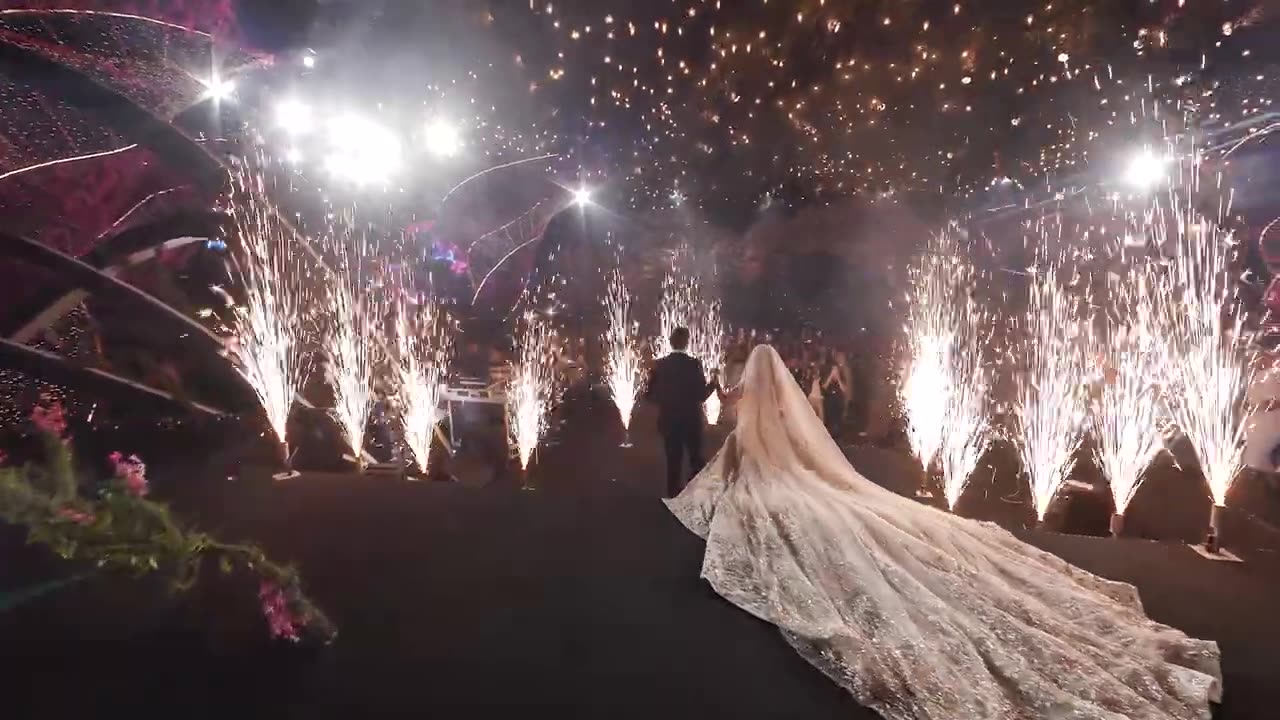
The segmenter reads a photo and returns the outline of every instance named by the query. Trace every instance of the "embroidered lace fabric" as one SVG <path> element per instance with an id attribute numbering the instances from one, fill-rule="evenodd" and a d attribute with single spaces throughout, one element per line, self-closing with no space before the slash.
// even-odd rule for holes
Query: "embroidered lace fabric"
<path id="1" fill-rule="evenodd" d="M 1211 702 L 1220 700 L 1221 676 L 1217 643 L 1196 639 L 1146 618 L 1134 587 L 1100 578 L 1020 541 L 996 525 L 957 517 L 887 491 L 855 472 L 818 420 L 807 399 L 771 346 L 754 349 L 743 376 L 736 428 L 715 458 L 668 507 L 690 530 L 707 540 L 702 575 L 720 595 L 744 610 L 777 626 L 800 655 L 887 720 L 1208 720 Z"/>

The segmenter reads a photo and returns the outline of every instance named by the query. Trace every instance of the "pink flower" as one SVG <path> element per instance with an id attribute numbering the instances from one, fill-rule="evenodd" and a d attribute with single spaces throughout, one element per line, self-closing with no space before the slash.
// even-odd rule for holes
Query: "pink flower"
<path id="1" fill-rule="evenodd" d="M 299 640 L 298 630 L 303 624 L 290 610 L 288 601 L 282 588 L 274 582 L 269 580 L 263 580 L 260 585 L 259 595 L 264 615 L 268 623 L 270 635 L 274 638 L 281 638 L 293 641 Z"/>
<path id="2" fill-rule="evenodd" d="M 131 455 L 126 459 L 120 451 L 115 451 L 107 456 L 114 466 L 115 477 L 120 480 L 127 492 L 134 497 L 145 497 L 149 491 L 149 484 L 145 476 L 146 466 L 137 455 Z"/>
<path id="3" fill-rule="evenodd" d="M 67 426 L 65 415 L 60 401 L 54 400 L 45 395 L 40 403 L 33 408 L 30 421 L 41 431 L 59 438 L 64 438 Z"/>
<path id="4" fill-rule="evenodd" d="M 89 525 L 94 522 L 95 516 L 91 513 L 80 511 L 70 507 L 62 507 L 57 511 L 57 515 L 70 521 L 80 525 Z"/>

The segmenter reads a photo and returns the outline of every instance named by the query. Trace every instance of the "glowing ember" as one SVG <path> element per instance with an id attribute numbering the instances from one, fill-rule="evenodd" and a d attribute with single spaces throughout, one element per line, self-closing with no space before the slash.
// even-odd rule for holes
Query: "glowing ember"
<path id="1" fill-rule="evenodd" d="M 405 443 L 412 454 L 419 471 L 425 473 L 428 467 L 429 453 L 436 425 L 440 418 L 439 408 L 441 395 L 453 346 L 453 337 L 444 314 L 431 297 L 420 304 L 412 303 L 409 295 L 402 292 L 397 303 L 396 337 L 398 350 L 395 371 L 398 386 L 399 418 Z"/>
<path id="2" fill-rule="evenodd" d="M 244 165 L 233 173 L 231 208 L 239 244 L 233 255 L 233 271 L 244 291 L 244 303 L 232 306 L 233 316 L 229 323 L 232 333 L 226 344 L 226 351 L 240 373 L 253 389 L 264 409 L 271 428 L 280 443 L 285 444 L 287 422 L 294 400 L 310 373 L 310 357 L 303 346 L 306 340 L 304 310 L 312 303 L 305 279 L 292 259 L 297 256 L 290 247 L 287 232 L 267 203 L 262 176 Z"/>
<path id="3" fill-rule="evenodd" d="M 331 413 L 358 464 L 363 464 L 363 444 L 369 416 L 374 404 L 374 373 L 379 351 L 383 344 L 383 321 L 386 309 L 381 292 L 371 287 L 365 272 L 365 259 L 370 253 L 364 236 L 357 236 L 344 229 L 338 229 L 329 236 L 336 261 L 327 300 L 326 328 L 322 342 L 326 360 L 325 374 L 334 394 L 335 405 Z"/>
<path id="4" fill-rule="evenodd" d="M 522 469 L 526 469 L 548 425 L 547 415 L 556 395 L 556 360 L 553 346 L 554 334 L 550 327 L 529 315 L 521 325 L 516 344 L 516 361 L 512 363 L 507 396 L 508 423 L 512 441 L 516 448 Z"/>
<path id="5" fill-rule="evenodd" d="M 1148 267 L 1135 267 L 1125 275 L 1110 275 L 1108 279 L 1111 313 L 1107 316 L 1104 332 L 1094 337 L 1092 356 L 1102 365 L 1102 378 L 1093 403 L 1094 458 L 1110 484 L 1116 515 L 1123 515 L 1142 481 L 1146 470 L 1164 447 L 1160 428 L 1162 418 L 1159 382 L 1161 378 L 1161 353 L 1156 344 L 1159 333 L 1155 326 L 1157 290 Z"/>
<path id="6" fill-rule="evenodd" d="M 986 408 L 986 397 L 990 383 L 989 372 L 983 360 L 984 330 L 991 324 L 973 296 L 977 273 L 962 256 L 956 238 L 948 231 L 937 236 L 926 254 L 910 270 L 911 289 L 906 327 L 909 352 L 899 389 L 907 420 L 908 438 L 913 451 L 926 472 L 936 460 L 942 473 L 942 485 L 949 507 L 954 509 L 973 471 L 989 443 L 991 434 Z"/>
<path id="7" fill-rule="evenodd" d="M 641 380 L 640 358 L 635 339 L 635 324 L 632 318 L 632 301 L 620 272 L 615 270 L 610 279 L 606 293 L 605 304 L 608 320 L 608 327 L 604 340 L 606 364 L 606 378 L 624 428 L 628 430 Z"/>
<path id="8" fill-rule="evenodd" d="M 1175 196 L 1170 217 L 1158 217 L 1152 227 L 1161 245 L 1172 250 L 1172 274 L 1168 279 L 1166 301 L 1160 304 L 1160 334 L 1166 341 L 1166 368 L 1171 386 L 1169 407 L 1175 422 L 1194 447 L 1215 505 L 1223 507 L 1242 462 L 1245 421 L 1245 391 L 1252 377 L 1245 349 L 1242 314 L 1234 303 L 1228 262 L 1233 240 L 1230 232 L 1197 215 L 1191 207 L 1181 207 Z M 1166 243 L 1169 227 L 1175 228 L 1176 236 Z"/>
<path id="9" fill-rule="evenodd" d="M 1017 376 L 1017 443 L 1029 484 L 1037 518 L 1043 520 L 1058 491 L 1073 469 L 1077 452 L 1082 442 L 1088 402 L 1084 353 L 1079 341 L 1081 328 L 1078 306 L 1057 281 L 1054 268 L 1037 268 L 1032 275 L 1026 327 L 1018 353 L 1026 366 Z"/>

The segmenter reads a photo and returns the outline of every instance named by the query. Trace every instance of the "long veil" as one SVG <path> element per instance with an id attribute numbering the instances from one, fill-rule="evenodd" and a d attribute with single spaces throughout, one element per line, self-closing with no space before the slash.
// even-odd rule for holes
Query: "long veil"
<path id="1" fill-rule="evenodd" d="M 773 347 L 757 346 L 744 370 L 737 426 L 714 459 L 669 506 L 682 523 L 708 541 L 701 574 L 719 594 L 742 609 L 779 627 L 790 644 L 807 660 L 888 720 L 911 719 L 1197 720 L 1210 717 L 1209 702 L 1219 699 L 1221 676 L 1217 643 L 1193 639 L 1145 617 L 1135 588 L 1095 576 L 1020 541 L 993 524 L 960 518 L 897 495 L 858 475 L 826 431 Z"/>

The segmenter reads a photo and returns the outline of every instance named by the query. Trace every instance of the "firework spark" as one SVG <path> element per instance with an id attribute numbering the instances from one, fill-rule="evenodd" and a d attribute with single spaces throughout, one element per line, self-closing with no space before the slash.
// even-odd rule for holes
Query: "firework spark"
<path id="1" fill-rule="evenodd" d="M 1161 430 L 1162 410 L 1159 384 L 1161 377 L 1161 353 L 1156 344 L 1159 334 L 1156 326 L 1156 289 L 1149 267 L 1133 267 L 1125 276 L 1114 274 L 1108 277 L 1111 311 L 1106 318 L 1104 331 L 1093 338 L 1093 356 L 1101 363 L 1103 376 L 1093 401 L 1092 426 L 1095 442 L 1092 454 L 1109 482 L 1118 523 L 1138 489 L 1146 471 L 1164 447 Z"/>
<path id="2" fill-rule="evenodd" d="M 699 290 L 693 277 L 677 274 L 674 268 L 663 278 L 663 295 L 659 311 L 659 327 L 661 335 L 652 342 L 655 356 L 671 352 L 669 337 L 678 326 L 690 329 L 689 354 L 700 361 L 705 369 L 719 369 L 723 364 L 723 353 L 724 328 L 721 316 L 720 300 L 708 299 Z M 713 425 L 719 421 L 722 408 L 718 394 L 713 393 L 704 404 L 704 411 L 708 421 Z"/>
<path id="3" fill-rule="evenodd" d="M 440 419 L 439 404 L 453 345 L 453 338 L 443 312 L 431 297 L 419 304 L 411 301 L 410 295 L 402 291 L 398 299 L 396 317 L 397 357 L 396 374 L 402 434 L 420 472 L 427 472 L 430 448 L 436 425 Z"/>
<path id="4" fill-rule="evenodd" d="M 1172 250 L 1172 265 L 1165 289 L 1171 299 L 1160 304 L 1159 327 L 1165 342 L 1165 366 L 1171 387 L 1169 407 L 1175 423 L 1193 445 L 1216 507 L 1223 507 L 1242 462 L 1244 433 L 1246 428 L 1245 391 L 1252 377 L 1245 347 L 1242 312 L 1234 301 L 1228 264 L 1233 242 L 1232 234 L 1183 205 L 1174 196 L 1169 216 L 1158 216 L 1152 227 L 1161 246 Z M 1173 227 L 1175 236 L 1168 238 L 1168 229 Z"/>
<path id="5" fill-rule="evenodd" d="M 340 429 L 357 464 L 363 465 L 364 440 L 369 416 L 374 404 L 374 375 L 379 351 L 384 341 L 383 323 L 386 310 L 382 291 L 371 287 L 365 272 L 365 262 L 369 249 L 365 236 L 352 233 L 347 229 L 336 229 L 330 236 L 332 252 L 336 255 L 335 272 L 329 287 L 327 325 L 322 342 L 326 360 L 326 378 L 333 389 L 335 405 L 331 414 Z"/>
<path id="6" fill-rule="evenodd" d="M 1028 479 L 1037 519 L 1043 520 L 1052 502 L 1074 467 L 1077 452 L 1082 443 L 1088 402 L 1084 353 L 1079 341 L 1081 326 L 1078 305 L 1056 278 L 1056 268 L 1037 268 L 1031 275 L 1030 304 L 1019 354 L 1027 366 L 1017 377 L 1017 444 Z"/>
<path id="7" fill-rule="evenodd" d="M 548 413 L 556 395 L 556 360 L 553 346 L 554 334 L 550 327 L 533 316 L 527 316 L 521 325 L 516 344 L 517 360 L 512 363 L 507 396 L 508 424 L 512 442 L 516 447 L 522 470 L 527 468 L 532 456 L 548 426 Z"/>
<path id="8" fill-rule="evenodd" d="M 610 278 L 606 294 L 606 308 L 608 327 L 604 340 L 607 381 L 625 431 L 629 428 L 632 413 L 638 394 L 641 378 L 640 358 L 635 339 L 635 324 L 632 317 L 632 301 L 620 272 L 616 269 Z"/>
<path id="9" fill-rule="evenodd" d="M 259 399 L 271 428 L 280 444 L 285 446 L 287 421 L 295 398 L 309 375 L 311 359 L 304 346 L 306 339 L 305 309 L 312 303 L 305 278 L 296 264 L 286 231 L 267 202 L 263 177 L 248 166 L 242 165 L 232 172 L 231 210 L 239 243 L 232 257 L 232 271 L 244 292 L 244 303 L 233 306 L 233 316 L 229 323 L 232 335 L 226 343 L 226 352 Z"/>
<path id="10" fill-rule="evenodd" d="M 902 404 L 908 420 L 908 438 L 914 453 L 926 472 L 937 461 L 942 474 L 943 491 L 949 506 L 953 511 L 973 471 L 989 443 L 991 434 L 985 400 L 990 383 L 989 372 L 983 360 L 984 329 L 991 324 L 974 297 L 976 270 L 963 258 L 956 238 L 949 230 L 936 236 L 931 248 L 910 271 L 912 293 L 908 299 L 907 336 L 910 350 L 900 386 Z"/>

